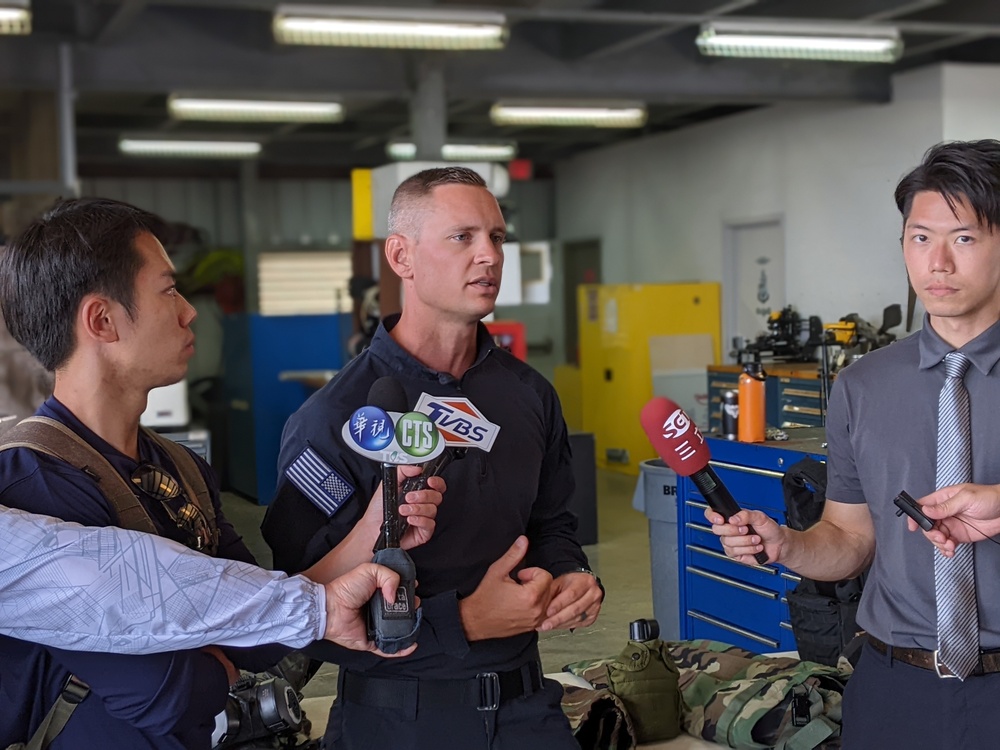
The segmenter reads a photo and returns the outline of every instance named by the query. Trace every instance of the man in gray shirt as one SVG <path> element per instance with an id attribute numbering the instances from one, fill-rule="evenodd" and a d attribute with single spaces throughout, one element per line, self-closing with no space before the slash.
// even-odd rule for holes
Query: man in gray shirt
<path id="1" fill-rule="evenodd" d="M 998 745 L 994 714 L 1000 683 L 1000 548 L 989 539 L 975 545 L 974 579 L 978 603 L 965 609 L 959 619 L 971 620 L 973 606 L 977 609 L 980 653 L 971 674 L 959 680 L 939 658 L 938 611 L 952 595 L 950 590 L 939 603 L 935 588 L 935 547 L 954 556 L 956 544 L 984 540 L 975 527 L 988 534 L 1000 529 L 986 520 L 1000 515 L 996 484 L 1000 483 L 1000 452 L 996 448 L 996 414 L 1000 413 L 1000 189 L 1000 141 L 944 143 L 929 150 L 920 165 L 901 180 L 894 195 L 903 219 L 902 251 L 911 285 L 927 311 L 921 332 L 868 355 L 839 374 L 827 414 L 828 466 L 827 500 L 822 521 L 804 533 L 790 530 L 758 511 L 741 511 L 726 522 L 717 512 L 705 511 L 729 556 L 749 563 L 756 551 L 808 577 L 821 580 L 850 578 L 871 566 L 857 618 L 870 638 L 845 694 L 843 744 L 853 750 L 896 748 L 993 748 Z M 944 356 L 958 351 L 971 363 L 963 378 L 971 406 L 971 483 L 935 490 L 938 479 L 939 394 L 946 380 Z M 915 534 L 916 523 L 896 517 L 893 499 L 902 490 L 926 503 L 935 519 L 953 515 L 926 534 Z M 757 534 L 747 535 L 747 525 L 752 523 Z M 942 440 L 952 433 L 941 427 Z"/>
<path id="2" fill-rule="evenodd" d="M 324 638 L 356 650 L 375 651 L 368 639 L 360 610 L 378 587 L 388 596 L 394 595 L 399 576 L 382 566 L 363 564 L 322 586 L 303 576 L 289 577 L 240 562 L 210 558 L 165 538 L 115 527 L 89 528 L 0 506 L 0 634 L 65 649 L 127 653 L 155 653 L 197 648 L 211 644 L 244 647 L 277 641 L 296 648 Z M 156 582 L 156 595 L 136 596 L 135 581 Z"/>

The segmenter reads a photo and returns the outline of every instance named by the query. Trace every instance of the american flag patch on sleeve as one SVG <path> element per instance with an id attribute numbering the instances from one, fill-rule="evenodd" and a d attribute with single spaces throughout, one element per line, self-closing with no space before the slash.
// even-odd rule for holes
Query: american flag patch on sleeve
<path id="1" fill-rule="evenodd" d="M 355 488 L 336 471 L 325 462 L 311 447 L 307 447 L 285 470 L 285 475 L 308 499 L 329 517 L 333 515 L 353 492 Z"/>

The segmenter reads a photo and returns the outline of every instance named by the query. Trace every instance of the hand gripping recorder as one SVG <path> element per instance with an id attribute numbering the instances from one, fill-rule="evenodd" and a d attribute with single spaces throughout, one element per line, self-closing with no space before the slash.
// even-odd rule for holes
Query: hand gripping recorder
<path id="1" fill-rule="evenodd" d="M 400 547 L 400 539 L 405 529 L 405 521 L 399 514 L 400 489 L 397 479 L 397 465 L 421 464 L 436 458 L 444 452 L 444 444 L 433 422 L 425 415 L 418 412 L 407 412 L 405 392 L 399 382 L 390 376 L 375 381 L 369 392 L 368 405 L 356 410 L 344 426 L 342 435 L 345 441 L 355 452 L 380 462 L 382 467 L 383 521 L 372 561 L 392 569 L 400 576 L 400 583 L 393 601 L 386 600 L 379 589 L 368 604 L 368 623 L 369 637 L 383 653 L 393 654 L 403 650 L 416 642 L 420 621 L 415 592 L 416 570 L 410 555 Z"/>

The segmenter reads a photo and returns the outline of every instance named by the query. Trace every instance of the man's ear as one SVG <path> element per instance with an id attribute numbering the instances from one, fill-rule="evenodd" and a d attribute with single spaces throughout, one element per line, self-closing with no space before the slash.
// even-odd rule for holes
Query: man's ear
<path id="1" fill-rule="evenodd" d="M 412 240 L 400 234 L 392 234 L 385 241 L 385 253 L 387 261 L 393 272 L 402 279 L 411 278 L 413 274 L 412 265 Z"/>
<path id="2" fill-rule="evenodd" d="M 81 302 L 77 318 L 77 324 L 79 335 L 78 340 L 85 339 L 102 343 L 112 343 L 119 340 L 119 333 L 117 329 L 120 316 L 124 314 L 124 310 L 121 306 L 111 302 L 108 298 L 101 295 L 89 294 Z"/>

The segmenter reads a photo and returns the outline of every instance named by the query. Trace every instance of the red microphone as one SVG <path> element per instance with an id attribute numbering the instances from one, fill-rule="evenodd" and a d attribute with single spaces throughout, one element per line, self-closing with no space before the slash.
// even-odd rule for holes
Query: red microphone
<path id="1" fill-rule="evenodd" d="M 675 403 L 663 397 L 657 397 L 648 402 L 642 409 L 640 421 L 655 451 L 666 464 L 680 476 L 690 477 L 711 508 L 727 520 L 742 510 L 709 463 L 710 452 L 701 433 L 681 408 Z M 767 563 L 769 557 L 765 551 L 753 554 L 759 564 Z M 752 526 L 748 526 L 748 534 L 757 534 Z"/>

